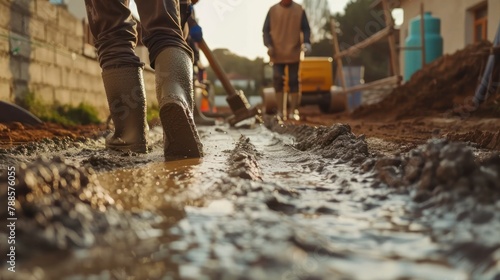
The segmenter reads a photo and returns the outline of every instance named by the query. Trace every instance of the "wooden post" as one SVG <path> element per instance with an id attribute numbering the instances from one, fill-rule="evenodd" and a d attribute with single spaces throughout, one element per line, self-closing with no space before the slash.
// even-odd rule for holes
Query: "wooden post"
<path id="1" fill-rule="evenodd" d="M 387 27 L 382 30 L 378 32 L 364 40 L 352 46 L 347 49 L 342 51 L 339 53 L 335 54 L 335 58 L 338 56 L 344 57 L 345 56 L 353 56 L 359 52 L 363 49 L 383 39 L 384 39 L 392 34 L 392 31 L 390 27 Z"/>
<path id="2" fill-rule="evenodd" d="M 397 55 L 396 48 L 396 44 L 393 29 L 394 31 L 394 22 L 392 18 L 391 12 L 387 0 L 382 0 L 383 8 L 385 17 L 385 21 L 387 26 L 390 27 L 391 31 L 390 35 L 388 37 L 390 52 L 390 58 L 392 69 L 392 73 L 395 77 L 400 75 L 399 62 Z"/>
<path id="3" fill-rule="evenodd" d="M 346 82 L 343 70 L 342 56 L 338 56 L 337 54 L 340 54 L 340 46 L 339 46 L 336 24 L 335 20 L 332 17 L 331 22 L 331 28 L 333 40 L 333 43 L 336 55 L 333 56 L 335 57 L 337 64 L 337 72 L 339 76 L 339 79 L 341 83 L 343 90 L 345 91 L 347 87 L 346 86 Z"/>
<path id="4" fill-rule="evenodd" d="M 426 51 L 425 28 L 425 24 L 424 15 L 425 17 L 424 8 L 424 4 L 425 3 L 421 2 L 420 9 L 421 18 L 420 22 L 421 36 L 421 50 L 422 56 L 421 54 L 422 62 L 422 69 L 426 64 Z"/>

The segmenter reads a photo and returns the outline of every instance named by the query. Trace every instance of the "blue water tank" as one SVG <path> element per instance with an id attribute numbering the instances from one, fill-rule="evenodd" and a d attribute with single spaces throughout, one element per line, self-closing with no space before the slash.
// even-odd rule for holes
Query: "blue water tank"
<path id="1" fill-rule="evenodd" d="M 421 15 L 412 19 L 409 24 L 409 35 L 405 42 L 405 47 L 410 48 L 405 50 L 405 61 L 404 78 L 407 82 L 414 73 L 422 68 L 422 52 L 418 49 L 411 49 L 421 47 Z M 443 39 L 441 35 L 441 19 L 432 16 L 430 12 L 424 13 L 426 59 L 426 63 L 430 63 L 443 55 Z"/>
<path id="2" fill-rule="evenodd" d="M 359 85 L 364 83 L 364 66 L 344 66 L 343 71 L 346 84 L 347 88 Z M 351 112 L 357 108 L 362 105 L 362 91 L 358 92 L 353 92 L 348 95 L 347 100 L 348 111 Z M 335 85 L 341 85 L 340 77 L 338 77 Z"/>

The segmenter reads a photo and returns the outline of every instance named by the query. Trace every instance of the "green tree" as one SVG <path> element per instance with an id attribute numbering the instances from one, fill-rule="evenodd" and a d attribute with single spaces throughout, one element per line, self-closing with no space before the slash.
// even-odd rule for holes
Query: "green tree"
<path id="1" fill-rule="evenodd" d="M 370 6 L 373 0 L 351 0 L 345 7 L 344 13 L 337 13 L 332 16 L 338 24 L 340 32 L 338 35 L 339 44 L 341 50 L 345 50 L 371 36 L 386 27 L 383 12 L 380 8 Z M 389 68 L 389 48 L 387 40 L 382 40 L 360 51 L 357 57 L 347 57 L 343 59 L 344 66 L 359 66 L 361 65 L 365 67 L 365 74 L 364 79 L 368 82 L 383 78 L 388 76 Z M 334 50 L 333 44 L 331 38 L 331 26 L 330 21 L 324 22 L 323 31 L 326 37 L 312 44 L 313 51 L 309 56 L 333 56 Z"/>
<path id="2" fill-rule="evenodd" d="M 325 24 L 329 24 L 330 12 L 327 0 L 303 0 L 303 6 L 307 16 L 311 30 L 311 36 L 312 42 L 319 42 L 325 39 L 331 38 L 331 32 L 330 32 L 324 28 Z"/>

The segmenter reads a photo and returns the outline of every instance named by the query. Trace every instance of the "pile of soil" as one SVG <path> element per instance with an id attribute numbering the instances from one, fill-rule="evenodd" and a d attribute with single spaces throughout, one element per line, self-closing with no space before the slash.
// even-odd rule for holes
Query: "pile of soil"
<path id="1" fill-rule="evenodd" d="M 396 89 L 385 99 L 379 103 L 362 107 L 353 113 L 354 118 L 374 118 L 378 120 L 399 120 L 413 117 L 430 116 L 453 116 L 455 108 L 466 105 L 471 101 L 484 70 L 492 45 L 486 41 L 482 41 L 469 46 L 453 54 L 444 56 L 427 65 L 421 70 L 415 73 L 409 81 Z M 484 117 L 498 117 L 500 113 L 500 94 L 493 94 L 483 106 L 474 111 L 473 115 Z M 494 77 L 499 77 L 498 70 Z"/>

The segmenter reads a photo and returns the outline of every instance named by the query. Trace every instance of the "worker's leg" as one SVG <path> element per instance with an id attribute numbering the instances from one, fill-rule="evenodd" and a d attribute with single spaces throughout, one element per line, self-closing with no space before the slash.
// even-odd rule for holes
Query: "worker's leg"
<path id="1" fill-rule="evenodd" d="M 291 119 L 300 120 L 299 112 L 298 108 L 299 109 L 301 101 L 301 96 L 299 72 L 299 63 L 288 64 L 289 79 L 290 97 L 290 103 L 289 118 Z"/>
<path id="2" fill-rule="evenodd" d="M 155 61 L 158 55 L 165 49 L 171 47 L 177 48 L 184 51 L 191 59 L 192 55 L 192 51 L 185 41 L 183 27 L 180 22 L 185 20 L 183 15 L 181 18 L 179 0 L 135 0 L 141 20 L 141 25 L 143 33 L 142 41 L 149 51 L 150 60 L 153 68 L 155 68 Z"/>
<path id="3" fill-rule="evenodd" d="M 113 149 L 147 152 L 147 144 L 146 133 L 147 129 L 146 116 L 146 100 L 143 82 L 142 71 L 143 64 L 134 52 L 137 40 L 137 34 L 134 21 L 128 8 L 128 1 L 114 0 L 103 1 L 99 0 L 85 0 L 90 28 L 94 37 L 99 60 L 102 70 L 102 76 L 111 115 L 115 128 L 114 134 L 106 140 L 106 146 Z"/>
<path id="4" fill-rule="evenodd" d="M 193 118 L 193 66 L 192 53 L 183 36 L 178 0 L 136 0 L 144 34 L 143 41 L 149 51 L 152 65 L 155 69 L 156 93 L 160 109 L 160 117 L 164 132 L 164 154 L 166 160 L 172 160 L 201 157 L 203 155 L 202 146 Z"/>
<path id="5" fill-rule="evenodd" d="M 275 91 L 277 104 L 277 116 L 280 118 L 285 118 L 286 120 L 287 115 L 286 111 L 287 107 L 287 100 L 286 95 L 284 92 L 284 86 L 285 64 L 273 64 L 273 83 Z"/>

